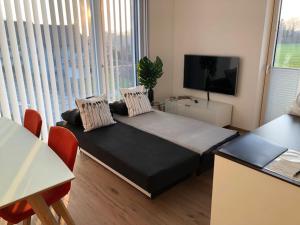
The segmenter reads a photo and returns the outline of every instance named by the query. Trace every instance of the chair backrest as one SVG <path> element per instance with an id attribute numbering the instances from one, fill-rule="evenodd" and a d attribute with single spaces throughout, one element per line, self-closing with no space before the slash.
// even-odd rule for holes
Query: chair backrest
<path id="1" fill-rule="evenodd" d="M 42 123 L 42 119 L 39 113 L 39 112 L 36 111 L 32 109 L 28 109 L 25 111 L 24 120 L 24 127 L 26 128 L 36 136 L 39 137 L 40 135 Z"/>
<path id="2" fill-rule="evenodd" d="M 78 142 L 76 138 L 73 134 L 72 132 L 65 128 L 56 126 L 55 127 L 51 127 L 50 130 L 48 140 L 48 145 L 65 163 L 69 168 L 71 170 L 73 170 L 74 165 L 76 157 L 78 145 Z"/>

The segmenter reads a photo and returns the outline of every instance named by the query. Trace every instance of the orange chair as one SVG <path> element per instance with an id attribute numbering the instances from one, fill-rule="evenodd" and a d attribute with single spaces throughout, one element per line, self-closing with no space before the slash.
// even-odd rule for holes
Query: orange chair
<path id="1" fill-rule="evenodd" d="M 42 123 L 42 119 L 39 113 L 39 112 L 36 111 L 32 109 L 28 109 L 25 111 L 24 120 L 24 127 L 26 128 L 36 136 L 39 137 L 40 135 Z"/>
<path id="2" fill-rule="evenodd" d="M 78 146 L 78 142 L 75 136 L 70 131 L 65 128 L 61 127 L 51 127 L 50 130 L 48 142 L 49 147 L 63 160 L 70 170 L 73 170 L 74 165 Z M 47 204 L 52 206 L 57 213 L 64 218 L 68 225 L 74 223 L 71 218 L 61 200 L 63 197 L 69 193 L 71 186 L 71 181 L 51 189 L 47 191 L 42 194 Z M 8 222 L 8 224 L 16 224 L 23 221 L 23 224 L 30 224 L 30 217 L 35 214 L 29 203 L 25 200 L 19 202 L 7 207 L 0 210 L 0 216 Z"/>

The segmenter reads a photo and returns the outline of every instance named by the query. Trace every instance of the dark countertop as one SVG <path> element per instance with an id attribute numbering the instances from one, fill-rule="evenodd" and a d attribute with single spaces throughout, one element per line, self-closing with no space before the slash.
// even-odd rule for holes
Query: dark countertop
<path id="1" fill-rule="evenodd" d="M 260 127 L 253 131 L 254 134 L 258 135 L 267 139 L 281 146 L 300 151 L 300 117 L 299 117 L 286 114 Z"/>
<path id="2" fill-rule="evenodd" d="M 266 124 L 241 138 L 237 139 L 232 142 L 227 146 L 227 145 L 216 154 L 218 155 L 236 162 L 238 163 L 256 170 L 297 186 L 300 187 L 300 183 L 281 175 L 272 172 L 268 170 L 264 169 L 264 167 L 267 163 L 267 161 L 271 162 L 277 157 L 280 152 L 290 149 L 300 151 L 300 118 L 295 116 L 289 115 L 284 115 Z M 253 142 L 257 143 L 257 148 L 259 148 L 252 151 L 254 147 Z M 272 150 L 272 145 L 274 145 L 274 151 L 270 153 L 270 150 Z M 242 148 L 243 144 L 248 145 L 248 147 Z M 270 145 L 266 142 L 270 142 Z M 265 148 L 263 146 L 267 144 Z M 257 136 L 257 140 L 255 139 Z"/>

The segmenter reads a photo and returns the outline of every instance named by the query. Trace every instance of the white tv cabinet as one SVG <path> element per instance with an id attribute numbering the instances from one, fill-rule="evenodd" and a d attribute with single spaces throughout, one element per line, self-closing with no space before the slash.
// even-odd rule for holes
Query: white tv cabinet
<path id="1" fill-rule="evenodd" d="M 167 99 L 165 102 L 165 111 L 171 113 L 178 114 L 184 116 L 211 123 L 216 125 L 220 127 L 224 127 L 230 125 L 231 125 L 232 114 L 232 110 L 233 106 L 229 104 L 210 100 L 210 101 L 198 98 L 193 98 L 189 99 Z"/>

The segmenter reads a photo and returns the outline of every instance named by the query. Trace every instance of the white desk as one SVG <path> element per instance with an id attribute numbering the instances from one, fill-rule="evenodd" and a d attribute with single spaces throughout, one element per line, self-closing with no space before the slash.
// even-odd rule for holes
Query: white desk
<path id="1" fill-rule="evenodd" d="M 21 200 L 26 199 L 30 204 L 43 224 L 58 224 L 55 220 L 40 193 L 46 190 L 74 179 L 74 175 L 59 157 L 49 148 L 47 144 L 38 139 L 26 129 L 14 122 L 5 118 L 0 118 L 0 209 L 6 206 Z"/>

